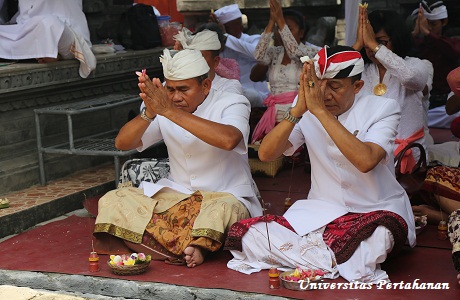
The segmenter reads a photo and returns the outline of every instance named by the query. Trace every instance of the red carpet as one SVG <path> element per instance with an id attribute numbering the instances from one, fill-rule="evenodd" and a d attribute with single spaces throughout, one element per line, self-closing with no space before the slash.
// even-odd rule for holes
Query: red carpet
<path id="1" fill-rule="evenodd" d="M 168 265 L 162 262 L 153 261 L 146 273 L 134 276 L 117 276 L 112 273 L 107 265 L 108 256 L 100 256 L 100 271 L 96 273 L 89 273 L 88 257 L 91 250 L 91 234 L 95 219 L 72 216 L 63 220 L 54 222 L 20 234 L 0 243 L 1 254 L 0 269 L 48 272 L 97 276 L 140 281 L 169 283 L 179 285 L 209 288 L 217 288 L 276 295 L 296 298 L 313 297 L 317 299 L 348 298 L 380 299 L 390 297 L 394 299 L 413 299 L 417 298 L 444 299 L 460 299 L 460 288 L 456 283 L 455 278 L 456 274 L 451 261 L 448 241 L 437 241 L 432 227 L 420 235 L 419 246 L 412 250 L 405 249 L 397 256 L 383 266 L 394 283 L 405 282 L 412 282 L 417 278 L 420 282 L 449 283 L 451 289 L 442 291 L 436 290 L 416 290 L 386 289 L 358 290 L 353 289 L 343 290 L 337 290 L 293 291 L 282 288 L 278 290 L 269 290 L 267 271 L 249 275 L 242 274 L 227 268 L 226 263 L 232 257 L 228 251 L 220 252 L 212 256 L 202 265 L 193 269 L 182 266 L 176 266 Z M 330 282 L 345 282 L 342 278 Z"/>

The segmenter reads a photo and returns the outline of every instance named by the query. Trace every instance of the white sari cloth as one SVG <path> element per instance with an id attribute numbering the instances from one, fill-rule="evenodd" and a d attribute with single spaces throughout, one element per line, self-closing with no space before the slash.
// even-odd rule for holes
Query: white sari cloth
<path id="1" fill-rule="evenodd" d="M 19 0 L 19 14 L 16 20 L 16 24 L 0 26 L 0 58 L 16 60 L 17 59 L 29 59 L 50 57 L 55 59 L 60 53 L 63 59 L 77 58 L 80 62 L 80 68 L 79 72 L 81 77 L 86 78 L 96 66 L 96 59 L 91 49 L 90 35 L 85 15 L 82 10 L 82 0 Z"/>
<path id="2" fill-rule="evenodd" d="M 245 274 L 249 274 L 274 267 L 282 271 L 296 268 L 321 270 L 325 273 L 324 278 L 336 279 L 339 275 L 349 281 L 355 281 L 365 283 L 375 284 L 381 281 L 389 281 L 388 275 L 379 265 L 386 260 L 388 254 L 394 246 L 394 238 L 390 231 L 383 226 L 378 226 L 370 237 L 362 241 L 351 257 L 346 262 L 337 265 L 334 254 L 323 240 L 324 227 L 303 236 L 297 234 L 275 222 L 260 222 L 252 225 L 242 239 L 242 251 L 230 250 L 234 258 L 227 263 L 227 267 Z M 270 236 L 270 247 L 268 246 L 267 229 Z"/>
<path id="3" fill-rule="evenodd" d="M 281 225 L 275 222 L 259 222 L 252 225 L 250 230 L 242 237 L 242 246 L 243 252 L 235 250 L 230 250 L 234 258 L 227 263 L 228 268 L 238 271 L 242 273 L 249 274 L 274 267 L 284 271 L 298 267 L 305 269 L 319 269 L 326 273 L 324 277 L 333 279 L 338 277 L 338 271 L 336 266 L 334 253 L 329 249 L 323 240 L 323 235 L 324 227 L 305 236 L 301 236 Z M 267 230 L 270 236 L 270 249 L 268 245 Z"/>

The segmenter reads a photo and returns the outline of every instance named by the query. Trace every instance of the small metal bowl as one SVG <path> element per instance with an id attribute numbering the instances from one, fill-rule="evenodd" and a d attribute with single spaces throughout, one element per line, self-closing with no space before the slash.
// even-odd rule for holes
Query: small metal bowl
<path id="1" fill-rule="evenodd" d="M 303 291 L 312 290 L 311 285 L 310 287 L 309 282 L 305 281 L 290 281 L 285 279 L 286 276 L 290 276 L 296 270 L 292 269 L 281 273 L 280 275 L 280 279 L 283 286 L 284 287 L 291 290 Z M 309 281 L 314 282 L 319 281 L 323 279 L 323 276 L 319 278 L 314 280 Z"/>

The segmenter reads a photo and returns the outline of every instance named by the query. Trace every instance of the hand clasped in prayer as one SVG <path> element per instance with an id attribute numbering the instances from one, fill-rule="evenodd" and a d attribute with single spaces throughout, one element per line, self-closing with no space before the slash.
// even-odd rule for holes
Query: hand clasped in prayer
<path id="1" fill-rule="evenodd" d="M 314 114 L 322 110 L 327 110 L 327 109 L 324 103 L 326 80 L 319 80 L 315 72 L 314 62 L 311 60 L 304 64 L 300 82 L 300 86 L 303 92 L 299 92 L 299 102 L 302 96 L 306 106 L 306 110 L 310 110 L 310 112 Z M 309 78 L 311 80 L 306 80 Z"/>
<path id="2" fill-rule="evenodd" d="M 149 79 L 148 75 L 143 76 L 139 76 L 139 82 L 138 86 L 142 92 L 139 95 L 143 100 L 148 110 L 156 114 L 163 115 L 174 108 L 174 104 L 169 99 L 167 95 L 167 91 L 158 78 Z"/>

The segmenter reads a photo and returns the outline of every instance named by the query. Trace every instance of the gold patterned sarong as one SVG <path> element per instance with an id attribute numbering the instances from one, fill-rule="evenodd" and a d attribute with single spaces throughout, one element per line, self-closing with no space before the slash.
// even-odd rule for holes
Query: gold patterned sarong
<path id="1" fill-rule="evenodd" d="M 245 206 L 235 197 L 229 193 L 198 191 L 191 195 L 182 194 L 168 189 L 163 189 L 151 198 L 144 196 L 141 189 L 131 188 L 122 188 L 122 189 L 109 192 L 100 199 L 99 211 L 94 232 L 105 232 L 135 243 L 143 243 L 143 234 L 147 234 L 173 254 L 182 255 L 185 248 L 190 245 L 198 246 L 210 251 L 216 251 L 221 247 L 225 234 L 233 223 L 249 217 L 249 213 Z M 146 205 L 150 205 L 150 217 L 146 218 L 143 212 Z M 127 200 L 131 204 L 124 204 Z M 126 216 L 130 216 L 129 220 Z"/>
<path id="2" fill-rule="evenodd" d="M 141 243 L 144 230 L 150 219 L 154 209 L 158 201 L 144 195 L 142 190 L 134 187 L 129 187 L 110 191 L 100 198 L 98 204 L 98 215 L 96 219 L 94 233 L 107 233 L 134 243 Z"/>
<path id="3" fill-rule="evenodd" d="M 446 197 L 455 200 L 460 200 L 460 169 L 458 168 L 443 166 L 437 166 L 428 170 L 424 183 L 422 188 L 426 191 L 431 192 L 440 196 Z"/>

